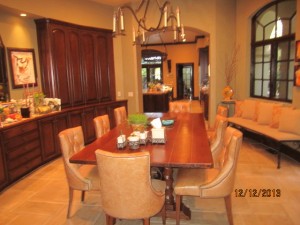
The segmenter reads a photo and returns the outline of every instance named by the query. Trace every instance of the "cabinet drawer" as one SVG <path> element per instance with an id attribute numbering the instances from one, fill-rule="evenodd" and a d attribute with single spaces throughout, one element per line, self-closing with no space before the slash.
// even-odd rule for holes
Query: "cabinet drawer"
<path id="1" fill-rule="evenodd" d="M 9 170 L 15 169 L 23 164 L 25 164 L 35 158 L 41 156 L 41 153 L 39 148 L 36 148 L 32 150 L 23 154 L 19 157 L 12 159 L 14 160 L 9 160 L 7 164 Z"/>
<path id="2" fill-rule="evenodd" d="M 35 122 L 31 122 L 23 125 L 18 126 L 7 130 L 3 132 L 3 134 L 4 140 L 21 135 L 27 132 L 29 132 L 33 130 L 37 130 L 37 123 Z"/>
<path id="3" fill-rule="evenodd" d="M 30 142 L 29 142 L 21 146 L 11 149 L 10 150 L 6 152 L 8 161 L 11 160 L 13 160 L 15 158 L 21 157 L 28 152 L 29 152 L 37 148 L 40 149 L 40 144 L 39 140 L 35 140 Z"/>
<path id="4" fill-rule="evenodd" d="M 9 177 L 12 182 L 23 175 L 27 174 L 29 172 L 40 165 L 41 165 L 42 160 L 41 156 L 39 156 L 26 163 L 21 166 L 18 167 L 12 170 L 9 170 Z"/>
<path id="5" fill-rule="evenodd" d="M 34 140 L 38 140 L 39 138 L 39 133 L 36 131 L 32 131 L 32 132 L 25 134 L 21 136 L 16 137 L 8 140 L 4 140 L 4 141 L 7 151 L 9 151 L 14 148 L 18 146 L 23 147 L 20 145 L 23 145 Z"/>

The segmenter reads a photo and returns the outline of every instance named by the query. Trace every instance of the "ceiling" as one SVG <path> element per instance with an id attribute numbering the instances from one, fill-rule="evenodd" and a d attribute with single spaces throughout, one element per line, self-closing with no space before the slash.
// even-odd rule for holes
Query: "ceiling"
<path id="1" fill-rule="evenodd" d="M 159 45 L 163 44 L 167 45 L 172 44 L 180 44 L 184 42 L 174 42 L 173 36 L 174 34 L 172 30 L 170 29 L 165 30 L 167 31 L 161 32 L 163 31 L 157 32 L 147 32 L 145 35 L 145 41 L 146 39 L 145 45 Z M 198 37 L 199 38 L 203 38 L 208 35 L 208 34 L 197 29 L 185 26 L 184 29 L 186 41 L 186 42 L 183 43 L 195 43 Z M 83 2 L 90 1 L 115 7 L 134 2 L 139 2 L 142 0 L 82 0 Z M 1 6 L 1 9 L 4 10 L 10 11 L 11 13 L 18 14 L 18 12 L 12 9 Z M 28 15 L 29 17 L 34 19 L 40 17 L 33 15 Z"/>
<path id="2" fill-rule="evenodd" d="M 140 0 L 90 0 L 88 1 L 92 1 L 107 5 L 114 6 L 118 6 L 133 2 L 137 2 Z"/>
<path id="3" fill-rule="evenodd" d="M 153 45 L 170 44 L 174 44 L 174 34 L 172 30 L 167 30 L 164 32 L 156 32 L 146 33 L 146 45 Z M 197 38 L 203 38 L 209 35 L 205 32 L 203 32 L 197 29 L 189 27 L 184 27 L 186 41 L 183 43 L 193 43 L 197 41 Z M 115 7 L 134 2 L 139 2 L 142 0 L 88 0 L 95 2 Z M 178 45 L 178 43 L 182 43 L 184 42 L 177 42 Z"/>

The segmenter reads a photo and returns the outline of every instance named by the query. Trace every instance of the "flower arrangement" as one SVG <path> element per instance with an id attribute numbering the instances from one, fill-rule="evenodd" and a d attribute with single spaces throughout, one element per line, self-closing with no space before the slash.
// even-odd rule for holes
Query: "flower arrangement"
<path id="1" fill-rule="evenodd" d="M 235 78 L 236 76 L 237 58 L 237 55 L 239 50 L 239 46 L 236 46 L 233 51 L 231 56 L 229 58 L 227 55 L 225 62 L 225 78 L 226 84 L 228 87 Z"/>

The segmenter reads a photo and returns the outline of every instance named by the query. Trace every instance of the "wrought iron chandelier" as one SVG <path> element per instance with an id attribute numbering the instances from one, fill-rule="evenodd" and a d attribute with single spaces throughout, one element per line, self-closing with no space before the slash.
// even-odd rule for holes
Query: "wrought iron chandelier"
<path id="1" fill-rule="evenodd" d="M 115 37 L 119 35 L 125 35 L 125 25 L 123 11 L 126 9 L 130 11 L 133 17 L 137 24 L 137 29 L 133 28 L 133 44 L 139 44 L 144 45 L 146 42 L 145 32 L 160 32 L 162 35 L 165 31 L 170 30 L 173 32 L 173 38 L 175 43 L 180 41 L 185 42 L 185 38 L 184 27 L 180 19 L 180 11 L 178 6 L 174 14 L 170 1 L 166 1 L 162 4 L 160 4 L 159 0 L 141 0 L 138 6 L 135 10 L 129 5 L 124 5 L 120 7 L 114 12 L 113 19 L 113 36 Z M 147 17 L 149 6 L 153 1 L 156 2 L 156 6 L 159 11 L 159 17 L 156 26 L 147 26 Z M 141 17 L 138 17 L 138 13 L 142 11 L 143 9 L 143 13 Z"/>

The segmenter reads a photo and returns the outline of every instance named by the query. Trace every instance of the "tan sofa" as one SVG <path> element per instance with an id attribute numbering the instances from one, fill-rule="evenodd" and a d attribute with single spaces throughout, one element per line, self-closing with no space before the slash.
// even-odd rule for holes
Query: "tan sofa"
<path id="1" fill-rule="evenodd" d="M 290 105 L 251 99 L 247 99 L 242 101 L 236 101 L 235 112 L 234 116 L 229 118 L 228 119 L 229 124 L 238 128 L 246 130 L 259 135 L 264 139 L 267 140 L 266 143 L 272 143 L 273 146 L 266 144 L 278 153 L 278 158 L 277 167 L 280 168 L 280 160 L 281 150 L 282 144 L 285 144 L 289 142 L 300 142 L 300 109 L 295 109 Z"/>

